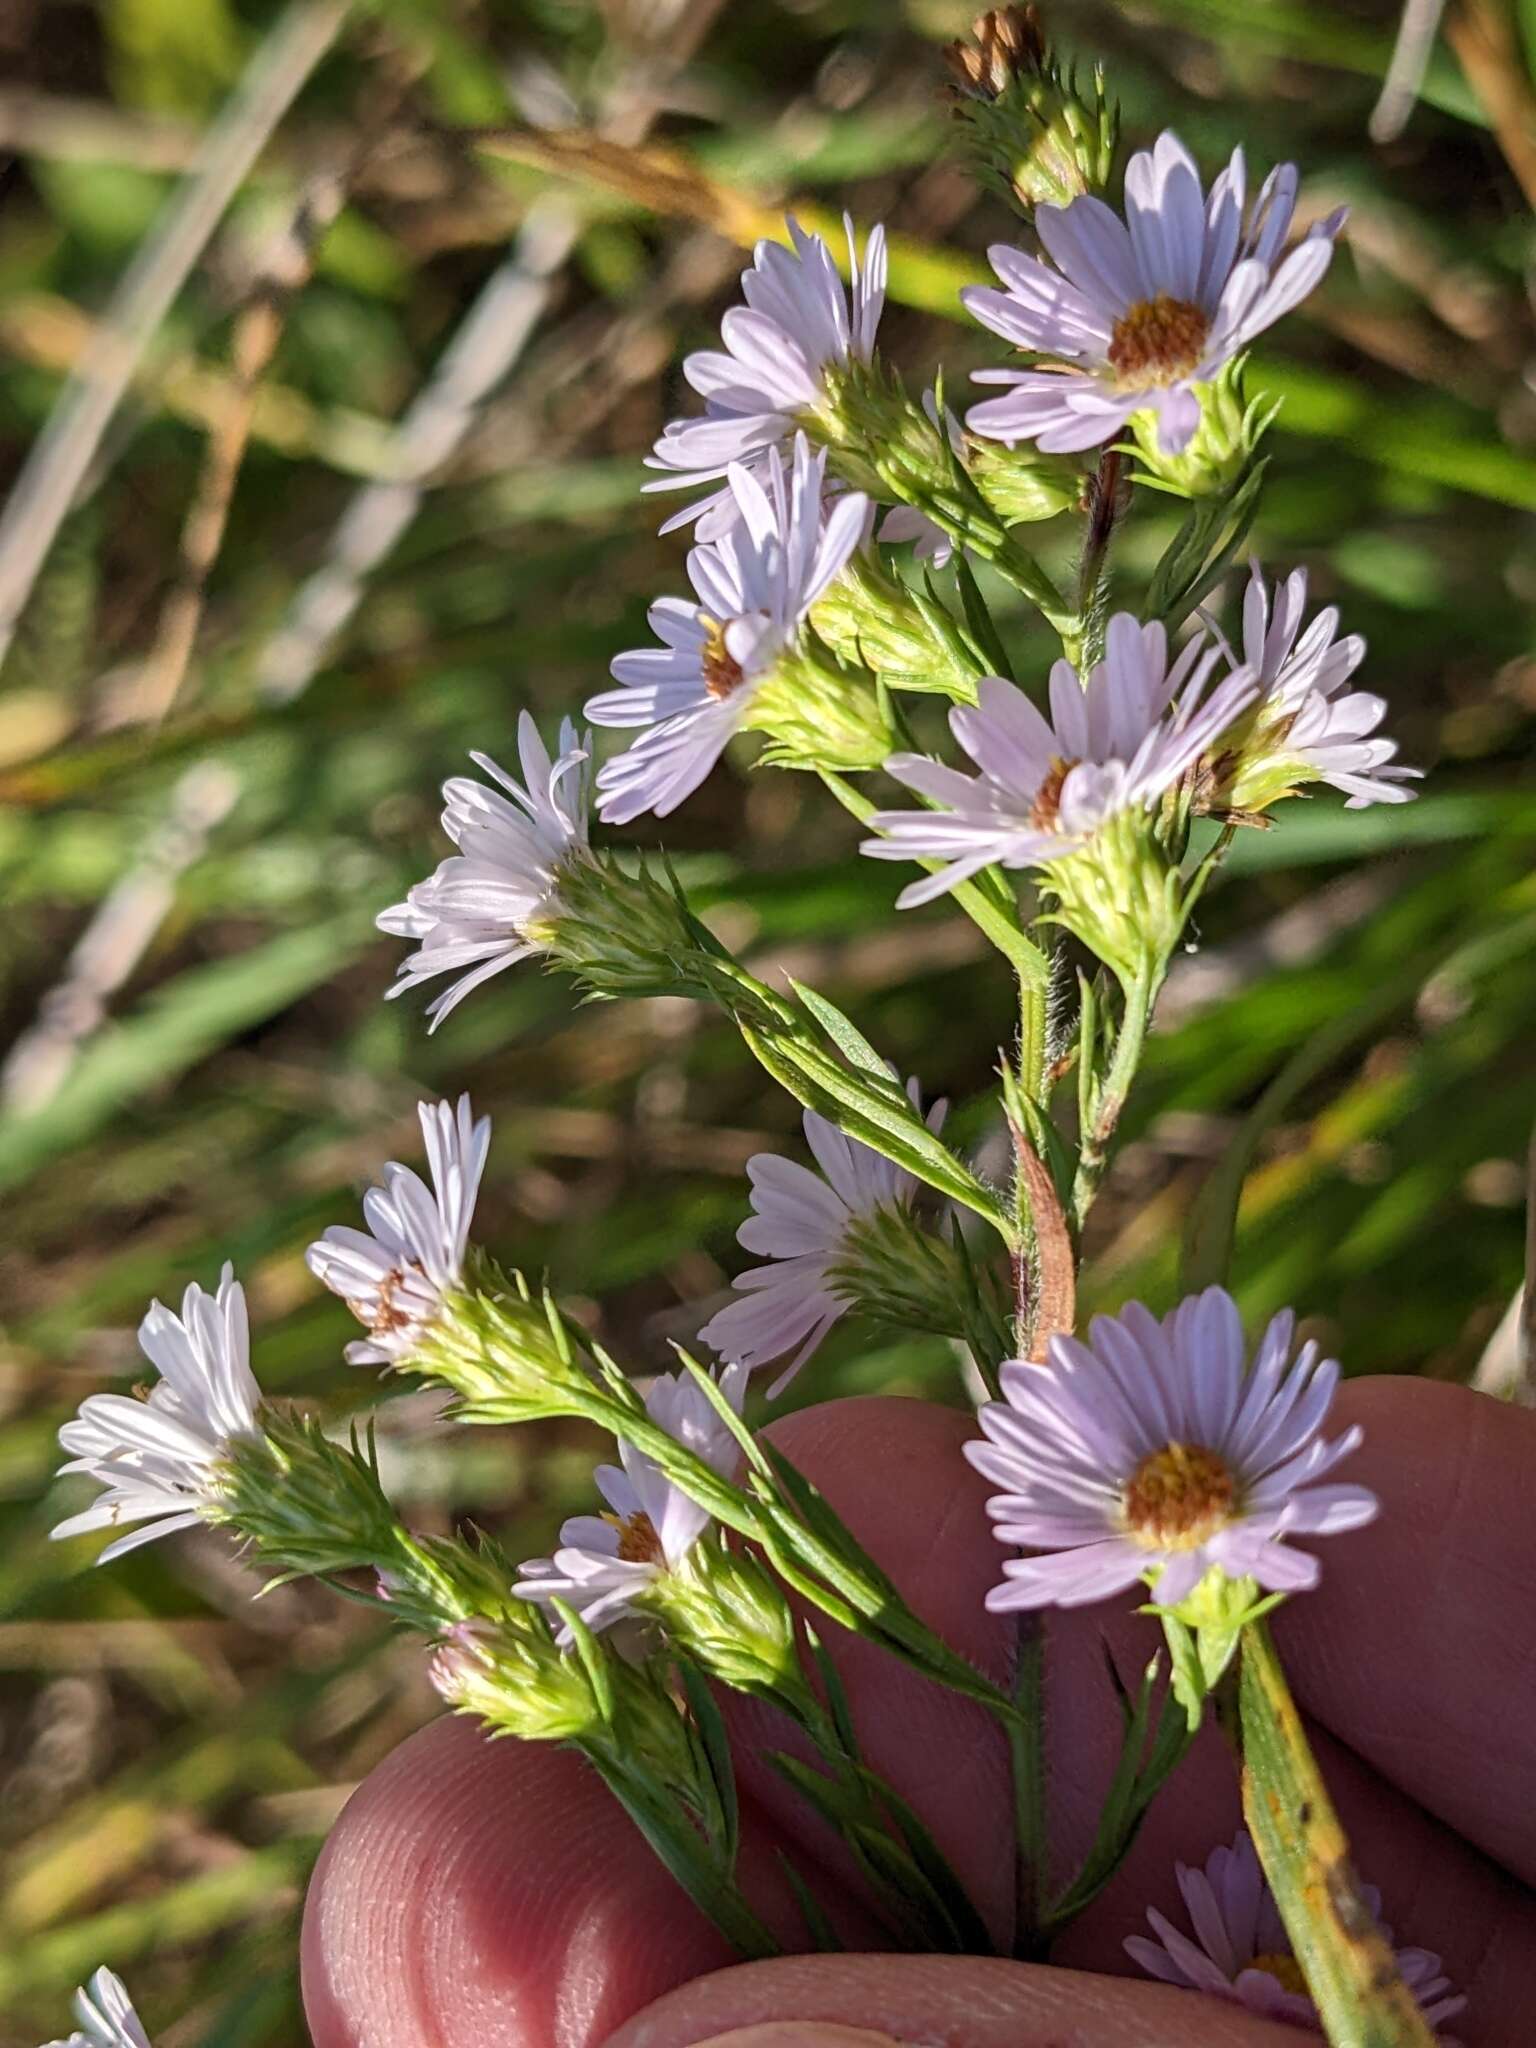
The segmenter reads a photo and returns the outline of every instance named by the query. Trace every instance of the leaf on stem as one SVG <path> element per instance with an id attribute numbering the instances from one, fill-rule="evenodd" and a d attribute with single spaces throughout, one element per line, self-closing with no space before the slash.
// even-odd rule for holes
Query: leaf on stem
<path id="1" fill-rule="evenodd" d="M 1076 1318 L 1075 1252 L 1071 1233 L 1051 1174 L 1037 1154 L 1020 1126 L 1011 1124 L 1017 1171 L 1027 1194 L 1034 1238 L 1035 1282 L 1029 1316 L 1029 1360 L 1044 1362 L 1051 1337 L 1072 1333 Z"/>

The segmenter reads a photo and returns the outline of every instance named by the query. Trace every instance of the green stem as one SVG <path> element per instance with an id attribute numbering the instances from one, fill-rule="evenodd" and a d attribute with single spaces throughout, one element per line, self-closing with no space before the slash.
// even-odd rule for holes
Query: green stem
<path id="1" fill-rule="evenodd" d="M 1329 2040 L 1347 2048 L 1432 2048 L 1434 2037 L 1400 1972 L 1354 1872 L 1345 1836 L 1310 1747 L 1267 1625 L 1260 1619 L 1243 1631 L 1238 1682 L 1238 1728 L 1244 1813 L 1262 1865 Z"/>
<path id="2" fill-rule="evenodd" d="M 847 1844 L 887 1917 L 914 1927 L 922 1951 L 988 1955 L 996 1952 L 987 1928 L 961 1882 L 914 1809 L 889 1784 L 849 1750 L 833 1720 L 808 1688 L 787 1687 L 773 1697 L 814 1745 L 841 1797 L 825 1806 L 819 1798 L 811 1802 L 825 1819 L 836 1817 Z M 790 1780 L 805 1793 L 809 1788 L 798 1769 Z"/>
<path id="3" fill-rule="evenodd" d="M 1145 961 L 1126 988 L 1124 1008 L 1109 1069 L 1097 1096 L 1092 1123 L 1081 1135 L 1079 1159 L 1072 1192 L 1072 1218 L 1075 1229 L 1081 1230 L 1108 1164 L 1113 1138 L 1142 1057 L 1155 999 L 1167 969 L 1165 958 Z"/>
<path id="4" fill-rule="evenodd" d="M 1042 1926 L 1048 1879 L 1048 1824 L 1046 1782 L 1045 1628 L 1042 1614 L 1024 1611 L 1017 1619 L 1013 1699 L 1019 1715 L 1009 1729 L 1015 1816 L 1016 1850 L 1014 1955 L 1022 1960 L 1039 1959 L 1043 1954 Z"/>
<path id="5" fill-rule="evenodd" d="M 949 893 L 994 946 L 1009 960 L 1023 986 L 1038 985 L 1043 1003 L 1048 970 L 1044 952 L 1027 937 L 1007 911 L 998 904 L 983 885 L 972 879 L 954 885 Z M 878 807 L 833 770 L 818 770 L 822 782 L 850 814 L 866 827 Z M 933 860 L 914 861 L 928 873 L 937 872 L 945 863 Z"/>
<path id="6" fill-rule="evenodd" d="M 778 1942 L 748 1905 L 731 1872 L 723 1869 L 679 1804 L 638 1783 L 625 1762 L 599 1744 L 577 1744 L 673 1876 L 696 1905 L 746 1961 L 766 1959 L 782 1953 Z"/>
<path id="7" fill-rule="evenodd" d="M 1118 522 L 1123 456 L 1118 448 L 1105 449 L 1089 487 L 1087 525 L 1079 571 L 1078 630 L 1064 643 L 1066 653 L 1083 679 L 1102 655 L 1102 627 L 1106 609 L 1108 553 Z"/>

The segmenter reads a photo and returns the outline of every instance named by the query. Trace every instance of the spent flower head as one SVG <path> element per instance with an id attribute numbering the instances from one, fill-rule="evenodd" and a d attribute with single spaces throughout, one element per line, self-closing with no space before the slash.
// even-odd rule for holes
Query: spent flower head
<path id="1" fill-rule="evenodd" d="M 370 1334 L 346 1346 L 349 1363 L 392 1365 L 405 1361 L 439 1314 L 445 1295 L 461 1287 L 473 1211 L 489 1147 L 490 1118 L 474 1119 L 467 1093 L 451 1108 L 446 1102 L 418 1107 L 432 1183 L 430 1189 L 414 1170 L 392 1161 L 384 1167 L 383 1184 L 369 1188 L 362 1201 L 367 1230 L 332 1225 L 305 1253 L 310 1270 L 348 1305 Z"/>
<path id="2" fill-rule="evenodd" d="M 249 1332 L 244 1292 L 227 1264 L 214 1296 L 194 1284 L 187 1287 L 179 1316 L 155 1300 L 139 1326 L 139 1346 L 161 1376 L 143 1400 L 109 1393 L 87 1396 L 76 1418 L 60 1428 L 59 1443 L 71 1456 L 60 1473 L 88 1473 L 106 1489 L 93 1505 L 54 1528 L 55 1538 L 133 1523 L 144 1524 L 106 1545 L 99 1563 L 206 1518 L 222 1496 L 221 1474 L 232 1444 L 262 1434 L 257 1417 L 262 1395 L 249 1366 Z"/>
<path id="3" fill-rule="evenodd" d="M 1289 254 L 1282 251 L 1295 209 L 1298 173 L 1288 163 L 1272 171 L 1247 211 L 1244 153 L 1238 148 L 1206 197 L 1198 169 L 1178 137 L 1165 130 L 1152 150 L 1133 155 L 1126 173 L 1124 221 L 1096 196 L 1080 196 L 1064 207 L 1041 205 L 1033 218 L 1048 262 L 1001 243 L 988 251 L 1003 288 L 967 287 L 961 298 L 978 321 L 1021 349 L 1051 360 L 1052 368 L 979 370 L 975 381 L 1012 387 L 1006 396 L 974 405 L 966 419 L 971 432 L 1006 442 L 1032 440 L 1048 451 L 1076 451 L 1118 438 L 1134 415 L 1148 409 L 1157 415 L 1160 447 L 1171 456 L 1185 450 L 1201 422 L 1201 392 L 1252 340 L 1310 294 L 1329 267 L 1343 211 L 1315 224 Z"/>
<path id="4" fill-rule="evenodd" d="M 1107 183 L 1118 138 L 1118 112 L 1105 100 L 1102 73 L 1096 68 L 1086 89 L 1080 89 L 1075 74 L 1058 61 L 1042 30 L 1036 6 L 1007 6 L 982 13 L 974 21 L 970 37 L 947 44 L 944 55 L 952 79 L 951 108 L 964 127 L 973 169 L 980 180 L 1028 214 L 1039 203 L 1062 205 Z"/>
<path id="5" fill-rule="evenodd" d="M 884 228 L 872 229 L 861 265 L 849 215 L 844 218 L 852 285 L 846 290 L 823 237 L 806 233 L 792 217 L 786 223 L 792 247 L 760 241 L 741 283 L 746 306 L 728 310 L 721 324 L 724 352 L 698 351 L 685 358 L 683 376 L 706 403 L 703 416 L 672 421 L 656 444 L 647 466 L 667 473 L 644 489 L 658 491 L 718 486 L 735 464 L 761 476 L 770 450 L 788 458 L 797 431 L 827 402 L 826 373 L 871 358 L 885 293 L 886 261 Z M 739 523 L 745 509 L 738 493 L 727 482 L 667 520 L 662 532 L 695 521 L 698 540 L 716 541 Z"/>
<path id="6" fill-rule="evenodd" d="M 468 993 L 511 964 L 548 949 L 550 926 L 561 910 L 561 876 L 588 846 L 591 783 L 590 742 L 568 719 L 561 723 L 557 756 L 552 760 L 530 713 L 524 710 L 519 719 L 519 750 L 524 781 L 521 785 L 483 753 L 470 757 L 497 788 L 464 776 L 444 784 L 443 829 L 459 851 L 375 920 L 381 930 L 419 941 L 388 993 L 392 998 L 446 973 L 456 977 L 427 1007 L 433 1030 Z"/>
<path id="7" fill-rule="evenodd" d="M 797 434 L 790 466 L 771 448 L 757 473 L 733 462 L 728 485 L 741 521 L 712 543 L 692 548 L 687 565 L 695 599 L 661 598 L 650 608 L 649 621 L 662 645 L 620 654 L 611 665 L 620 687 L 591 699 L 585 713 L 598 725 L 646 728 L 641 738 L 600 772 L 601 815 L 608 822 L 626 822 L 648 811 L 665 817 L 698 787 L 752 711 L 754 697 L 782 657 L 794 649 L 808 614 L 861 542 L 870 508 L 860 493 L 846 493 L 823 505 L 826 452 L 813 454 L 804 436 Z"/>
<path id="8" fill-rule="evenodd" d="M 1017 686 L 992 676 L 979 682 L 977 705 L 956 707 L 949 715 L 951 730 L 978 772 L 973 776 L 924 756 L 901 754 L 886 761 L 889 774 L 946 809 L 877 812 L 871 821 L 882 836 L 862 842 L 865 854 L 888 860 L 930 859 L 946 864 L 904 889 L 897 901 L 903 908 L 923 903 L 995 862 L 1011 868 L 1044 866 L 1076 853 L 1115 816 L 1154 805 L 1220 736 L 1253 696 L 1253 681 L 1239 670 L 1208 692 L 1220 651 L 1194 640 L 1170 663 L 1164 629 L 1120 612 L 1108 624 L 1105 656 L 1082 685 L 1071 663 L 1059 659 L 1050 674 L 1048 719 Z"/>
<path id="9" fill-rule="evenodd" d="M 1040 1554 L 1008 1559 L 986 1605 L 994 1611 L 1095 1603 L 1145 1580 L 1159 1608 L 1177 1609 L 1211 1571 L 1282 1593 L 1309 1589 L 1320 1579 L 1318 1562 L 1283 1539 L 1343 1533 L 1373 1520 L 1379 1502 L 1359 1484 L 1318 1483 L 1362 1441 L 1357 1426 L 1330 1440 L 1322 1435 L 1341 1370 L 1309 1340 L 1292 1362 L 1294 1317 L 1288 1310 L 1272 1319 L 1250 1367 L 1237 1306 L 1224 1290 L 1212 1286 L 1159 1320 L 1138 1302 L 1092 1322 L 1087 1342 L 1057 1335 L 1045 1364 L 1010 1362 L 1001 1369 L 1002 1398 L 979 1411 L 984 1440 L 966 1445 L 969 1461 L 1001 1490 L 987 1504 L 998 1541 Z"/>
<path id="10" fill-rule="evenodd" d="M 599 1466 L 594 1476 L 608 1512 L 570 1518 L 562 1525 L 560 1546 L 552 1557 L 523 1563 L 517 1591 L 525 1598 L 544 1604 L 564 1600 L 595 1632 L 641 1611 L 638 1604 L 657 1577 L 678 1570 L 710 1524 L 710 1514 L 667 1477 L 649 1454 L 621 1442 L 619 1466 Z M 645 1408 L 652 1421 L 721 1476 L 731 1476 L 740 1457 L 737 1441 L 691 1372 L 658 1376 L 645 1394 Z M 732 1365 L 720 1374 L 719 1389 L 737 1415 L 742 1411 L 748 1375 L 745 1367 Z"/>
<path id="11" fill-rule="evenodd" d="M 103 1966 L 76 1993 L 74 2008 L 79 2025 L 66 2040 L 45 2044 L 45 2048 L 151 2048 L 146 2032 L 134 2009 L 122 1980 L 112 1971 Z"/>
<path id="12" fill-rule="evenodd" d="M 844 1133 L 813 1111 L 804 1112 L 804 1135 L 821 1173 L 774 1154 L 757 1154 L 748 1163 L 753 1213 L 739 1229 L 738 1240 L 746 1249 L 766 1255 L 773 1263 L 747 1269 L 733 1283 L 741 1298 L 726 1305 L 700 1330 L 701 1339 L 724 1357 L 752 1369 L 794 1354 L 768 1393 L 778 1395 L 858 1297 L 845 1268 L 857 1263 L 856 1229 L 888 1210 L 909 1211 L 920 1186 L 916 1176 Z M 933 1133 L 940 1130 L 948 1104 L 940 1099 L 925 1119 Z M 921 1106 L 916 1079 L 906 1085 L 915 1109 Z"/>
<path id="13" fill-rule="evenodd" d="M 1151 1975 L 1164 1982 L 1236 2003 L 1259 2015 L 1323 2032 L 1322 2024 L 1249 1834 L 1242 1830 L 1229 1846 L 1217 1846 L 1201 1869 L 1176 1864 L 1177 1880 L 1194 1934 L 1185 1934 L 1154 1908 L 1146 1915 L 1158 1939 L 1132 1935 L 1123 1943 L 1129 1956 Z M 1437 1953 L 1407 1946 L 1394 1952 L 1398 1970 L 1444 2048 L 1456 2047 L 1438 2028 L 1465 2008 L 1466 1998 L 1453 1994 Z M 1360 1887 L 1373 1917 L 1380 1918 L 1381 1896 L 1374 1886 Z M 1382 1928 L 1386 1941 L 1392 1943 L 1391 1928 Z"/>
<path id="14" fill-rule="evenodd" d="M 1256 561 L 1244 597 L 1241 666 L 1259 684 L 1259 698 L 1210 763 L 1209 792 L 1201 795 L 1211 808 L 1255 813 L 1311 782 L 1324 782 L 1346 794 L 1346 808 L 1411 801 L 1420 771 L 1395 763 L 1396 743 L 1376 733 L 1389 707 L 1381 697 L 1346 686 L 1367 652 L 1360 635 L 1339 636 L 1338 609 L 1326 606 L 1304 626 L 1308 573 L 1297 568 L 1271 592 Z"/>

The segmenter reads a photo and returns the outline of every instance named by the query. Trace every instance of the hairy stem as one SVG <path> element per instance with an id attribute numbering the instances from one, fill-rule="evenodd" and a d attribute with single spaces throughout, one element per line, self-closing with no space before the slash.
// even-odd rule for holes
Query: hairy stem
<path id="1" fill-rule="evenodd" d="M 1125 1003 L 1108 1072 L 1097 1096 L 1092 1121 L 1081 1137 L 1079 1160 L 1072 1193 L 1073 1227 L 1080 1231 L 1095 1198 L 1109 1161 L 1112 1143 L 1142 1057 L 1155 999 L 1166 970 L 1166 960 L 1146 961 L 1125 989 Z"/>

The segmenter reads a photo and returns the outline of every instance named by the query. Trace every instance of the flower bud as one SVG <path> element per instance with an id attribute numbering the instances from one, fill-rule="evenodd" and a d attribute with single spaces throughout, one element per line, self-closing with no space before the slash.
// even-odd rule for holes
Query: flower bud
<path id="1" fill-rule="evenodd" d="M 878 768 L 897 743 L 875 691 L 873 676 L 861 666 L 844 665 L 833 648 L 807 627 L 798 646 L 782 655 L 757 690 L 743 725 L 767 736 L 763 760 L 771 766 L 843 772 L 867 772 Z"/>
<path id="2" fill-rule="evenodd" d="M 962 702 L 974 702 L 976 678 L 987 672 L 987 663 L 962 627 L 935 600 L 920 594 L 889 572 L 873 552 L 860 552 L 830 588 L 811 615 L 816 630 L 840 658 L 868 666 L 891 688 L 938 692 Z"/>
<path id="3" fill-rule="evenodd" d="M 232 1442 L 222 1468 L 218 1498 L 207 1518 L 227 1526 L 253 1546 L 261 1561 L 287 1572 L 320 1575 L 388 1565 L 395 1556 L 400 1527 L 382 1487 L 369 1447 L 332 1442 L 324 1433 L 317 1419 L 266 1409 L 261 1436 Z"/>
<path id="4" fill-rule="evenodd" d="M 1064 206 L 1081 195 L 1101 191 L 1108 182 L 1118 138 L 1118 111 L 1105 100 L 1102 69 L 1095 67 L 1088 91 L 1079 91 L 1075 72 L 1063 68 L 1046 41 L 1035 5 L 990 10 L 975 19 L 970 40 L 956 40 L 944 52 L 953 82 L 948 92 L 956 119 L 964 124 L 973 171 L 978 180 L 1028 215 L 1039 204 Z"/>
<path id="5" fill-rule="evenodd" d="M 779 1699 L 797 1698 L 806 1691 L 797 1656 L 793 1617 L 777 1580 L 755 1555 L 715 1540 L 696 1544 L 681 1569 L 658 1574 L 638 1604 L 662 1622 L 672 1644 L 692 1657 L 708 1675 L 739 1692 Z"/>
<path id="6" fill-rule="evenodd" d="M 1000 442 L 977 440 L 968 442 L 966 460 L 970 476 L 987 504 L 1006 525 L 1035 523 L 1084 506 L 1085 477 L 1080 462 L 1076 458 L 1042 453 L 1034 442 L 1022 441 L 1012 448 Z"/>
<path id="7" fill-rule="evenodd" d="M 568 1332 L 551 1297 L 535 1295 L 522 1274 L 505 1275 L 481 1253 L 474 1284 L 445 1298 L 439 1317 L 411 1359 L 412 1370 L 442 1382 L 456 1394 L 455 1414 L 479 1423 L 507 1423 L 582 1411 L 594 1392 L 593 1381 L 573 1349 Z"/>
<path id="8" fill-rule="evenodd" d="M 850 362 L 828 381 L 822 426 L 836 471 L 869 493 L 911 508 L 959 548 L 992 563 L 1053 620 L 1060 615 L 1062 601 L 1034 562 L 1009 531 L 1026 518 L 1047 517 L 1082 500 L 1082 467 L 1074 460 L 1028 452 L 1002 457 L 991 451 L 977 462 L 970 443 L 944 413 L 940 393 L 929 407 L 912 400 L 898 374 L 882 363 Z"/>
<path id="9" fill-rule="evenodd" d="M 533 1611 L 495 1623 L 479 1620 L 459 1622 L 449 1629 L 430 1660 L 429 1675 L 435 1690 L 454 1711 L 473 1714 L 495 1731 L 527 1740 L 559 1741 L 598 1737 L 608 1727 L 609 1714 L 583 1657 L 559 1650 L 541 1616 Z"/>
<path id="10" fill-rule="evenodd" d="M 1095 956 L 1111 968 L 1124 987 L 1171 953 L 1184 926 L 1183 888 L 1177 862 L 1170 857 L 1152 816 L 1139 809 L 1128 809 L 1110 818 L 1078 852 L 1053 861 L 1043 885 L 1047 900 L 1054 893 L 1055 905 L 1044 912 L 1042 921 L 1055 922 L 1072 931 Z"/>
<path id="11" fill-rule="evenodd" d="M 1245 358 L 1237 357 L 1226 364 L 1212 382 L 1196 387 L 1201 406 L 1200 423 L 1183 453 L 1168 455 L 1160 445 L 1159 415 L 1149 408 L 1132 415 L 1129 425 L 1141 466 L 1139 481 L 1148 482 L 1175 495 L 1197 500 L 1233 494 L 1251 468 L 1262 436 L 1275 415 L 1276 405 L 1261 399 L 1245 400 L 1243 376 Z"/>
<path id="12" fill-rule="evenodd" d="M 976 1288 L 984 1283 L 955 1246 L 919 1220 L 908 1206 L 887 1203 L 855 1218 L 844 1231 L 838 1256 L 828 1269 L 827 1282 L 837 1295 L 871 1316 L 897 1328 L 963 1338 L 973 1329 Z"/>

